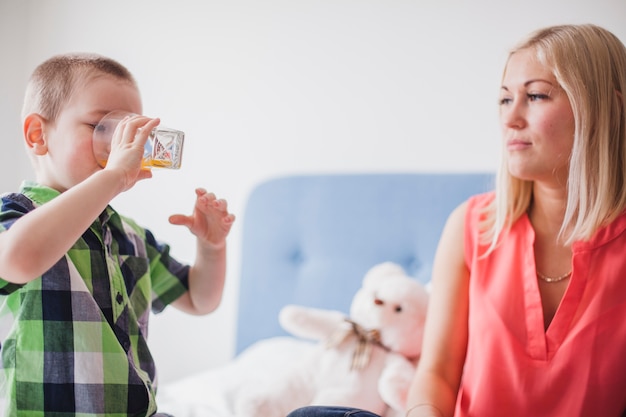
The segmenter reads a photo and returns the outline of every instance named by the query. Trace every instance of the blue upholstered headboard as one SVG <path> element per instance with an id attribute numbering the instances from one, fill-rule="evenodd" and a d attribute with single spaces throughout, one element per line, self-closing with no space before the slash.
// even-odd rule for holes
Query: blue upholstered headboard
<path id="1" fill-rule="evenodd" d="M 493 189 L 493 175 L 484 173 L 451 174 L 412 173 L 408 174 L 353 174 L 293 176 L 273 179 L 260 184 L 250 193 L 243 219 L 243 241 L 236 349 L 237 353 L 259 339 L 286 334 L 278 324 L 278 313 L 284 305 L 291 303 L 347 312 L 351 301 L 366 271 L 375 264 L 390 261 L 401 264 L 409 274 L 425 284 L 430 279 L 431 265 L 442 229 L 450 212 L 470 195 Z"/>

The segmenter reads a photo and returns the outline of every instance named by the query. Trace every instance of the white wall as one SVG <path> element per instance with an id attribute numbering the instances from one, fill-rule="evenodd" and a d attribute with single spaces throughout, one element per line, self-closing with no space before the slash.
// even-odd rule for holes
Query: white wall
<path id="1" fill-rule="evenodd" d="M 108 55 L 124 63 L 137 77 L 144 97 L 144 114 L 161 117 L 163 124 L 186 131 L 187 139 L 182 170 L 176 172 L 160 171 L 113 202 L 119 210 L 135 218 L 174 246 L 173 252 L 182 259 L 192 261 L 194 244 L 187 232 L 167 224 L 168 214 L 191 211 L 195 186 L 203 186 L 228 199 L 231 209 L 239 218 L 231 233 L 228 282 L 222 307 L 210 317 L 195 318 L 169 311 L 152 319 L 151 340 L 164 382 L 222 363 L 232 356 L 242 213 L 248 192 L 254 184 L 273 176 L 305 172 L 496 170 L 499 145 L 496 114 L 499 80 L 506 52 L 521 36 L 538 27 L 562 23 L 595 23 L 605 26 L 626 41 L 626 2 L 622 0 L 411 0 L 241 0 L 237 1 L 73 0 L 0 0 L 0 124 L 3 128 L 0 191 L 14 190 L 21 179 L 30 175 L 20 140 L 19 112 L 25 80 L 36 65 L 53 54 L 72 51 L 91 51 Z"/>

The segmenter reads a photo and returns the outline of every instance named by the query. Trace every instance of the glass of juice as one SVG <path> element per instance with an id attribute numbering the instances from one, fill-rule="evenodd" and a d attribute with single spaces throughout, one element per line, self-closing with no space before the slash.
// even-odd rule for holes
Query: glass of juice
<path id="1" fill-rule="evenodd" d="M 184 140 L 184 132 L 166 127 L 158 126 L 151 131 L 145 145 L 142 163 L 142 168 L 160 168 L 179 169 L 181 165 Z M 119 110 L 115 110 L 105 115 L 95 127 L 93 135 L 93 149 L 96 160 L 101 167 L 105 167 L 110 152 L 112 136 L 119 122 L 128 116 L 135 115 L 132 113 Z"/>

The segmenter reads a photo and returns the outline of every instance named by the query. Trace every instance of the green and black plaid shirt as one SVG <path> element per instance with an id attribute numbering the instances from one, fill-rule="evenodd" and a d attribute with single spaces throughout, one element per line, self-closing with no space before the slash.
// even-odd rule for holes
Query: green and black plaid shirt
<path id="1" fill-rule="evenodd" d="M 158 243 L 151 233 L 108 207 L 63 258 L 40 277 L 22 286 L 0 280 L 0 416 L 102 417 L 143 416 L 155 413 L 155 367 L 146 342 L 149 311 L 158 312 L 186 291 L 189 267 L 181 264 L 169 256 L 169 246 Z M 2 195 L 0 202 L 0 232 L 5 231 L 23 215 L 59 195 L 57 191 L 28 182 L 22 186 L 19 194 Z"/>

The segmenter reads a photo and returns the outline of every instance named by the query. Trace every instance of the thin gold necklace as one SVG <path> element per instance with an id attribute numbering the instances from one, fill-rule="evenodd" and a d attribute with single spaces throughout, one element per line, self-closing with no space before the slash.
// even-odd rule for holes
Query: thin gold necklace
<path id="1" fill-rule="evenodd" d="M 543 274 L 538 271 L 536 271 L 538 278 L 539 278 L 544 281 L 549 283 L 553 283 L 561 281 L 569 277 L 572 273 L 571 269 L 570 271 L 560 276 L 556 277 L 550 277 Z"/>

